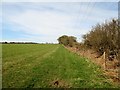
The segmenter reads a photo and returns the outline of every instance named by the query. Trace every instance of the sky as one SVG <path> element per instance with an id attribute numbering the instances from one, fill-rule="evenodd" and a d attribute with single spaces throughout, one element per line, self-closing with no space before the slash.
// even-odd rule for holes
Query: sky
<path id="1" fill-rule="evenodd" d="M 113 18 L 118 18 L 118 3 L 116 2 L 3 2 L 0 6 L 2 6 L 2 14 L 0 14 L 0 22 L 0 26 L 2 26 L 2 41 L 25 41 L 30 42 L 47 43 L 45 42 L 53 43 L 57 43 L 57 39 L 61 36 L 64 35 L 73 36 L 77 37 L 78 42 L 82 41 L 82 35 L 86 34 L 87 33 L 91 30 L 92 26 L 94 26 L 98 23 L 104 23 L 106 19 L 107 21 L 111 20 Z"/>

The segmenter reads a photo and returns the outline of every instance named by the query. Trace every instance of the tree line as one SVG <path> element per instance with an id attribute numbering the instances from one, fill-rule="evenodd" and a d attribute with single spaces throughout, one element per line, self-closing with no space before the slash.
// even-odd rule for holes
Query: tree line
<path id="1" fill-rule="evenodd" d="M 39 43 L 31 42 L 0 42 L 2 44 L 37 44 Z"/>
<path id="2" fill-rule="evenodd" d="M 104 51 L 106 53 L 106 57 L 110 60 L 113 60 L 115 58 L 120 59 L 120 28 L 119 24 L 118 19 L 112 19 L 112 20 L 108 22 L 109 21 L 105 21 L 105 23 L 99 24 L 99 23 L 97 24 L 93 27 L 92 28 L 90 32 L 84 35 L 83 36 L 83 41 L 84 42 L 80 43 L 76 41 L 76 37 L 72 36 L 68 36 L 64 35 L 58 38 L 59 43 L 64 45 L 66 46 L 75 47 L 79 49 L 84 48 L 82 47 L 93 49 L 99 54 L 99 56 L 103 55 Z"/>

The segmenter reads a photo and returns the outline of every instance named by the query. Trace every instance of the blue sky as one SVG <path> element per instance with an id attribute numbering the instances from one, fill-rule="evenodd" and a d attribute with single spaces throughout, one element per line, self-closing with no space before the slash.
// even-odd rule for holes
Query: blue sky
<path id="1" fill-rule="evenodd" d="M 104 23 L 105 20 L 109 20 L 113 18 L 117 18 L 118 16 L 118 3 L 116 2 L 5 2 L 3 3 L 2 4 L 2 15 L 0 15 L 1 19 L 2 17 L 2 21 L 0 24 L 2 24 L 2 41 L 23 41 L 42 42 L 42 43 L 46 42 L 55 43 L 57 42 L 57 38 L 62 35 L 70 35 L 74 36 L 78 38 L 78 42 L 79 41 L 83 40 L 81 38 L 82 35 L 87 33 L 92 29 L 90 28 L 98 23 Z"/>

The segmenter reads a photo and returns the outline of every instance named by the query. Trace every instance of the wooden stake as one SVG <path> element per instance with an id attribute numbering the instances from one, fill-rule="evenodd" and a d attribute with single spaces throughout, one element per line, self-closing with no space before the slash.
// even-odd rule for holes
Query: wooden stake
<path id="1" fill-rule="evenodd" d="M 104 68 L 106 71 L 106 61 L 105 52 L 103 54 L 104 64 Z"/>

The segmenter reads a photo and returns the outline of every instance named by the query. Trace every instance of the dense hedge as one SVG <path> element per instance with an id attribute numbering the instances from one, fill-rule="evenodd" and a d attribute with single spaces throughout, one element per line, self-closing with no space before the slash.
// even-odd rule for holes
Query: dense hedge
<path id="1" fill-rule="evenodd" d="M 84 45 L 89 48 L 95 49 L 101 56 L 103 53 L 104 52 L 106 52 L 107 57 L 110 61 L 111 60 L 114 58 L 120 58 L 120 27 L 118 25 L 118 20 L 112 19 L 112 20 L 108 22 L 106 20 L 106 22 L 102 24 L 98 24 L 94 27 L 92 29 L 90 32 L 83 36 Z"/>

